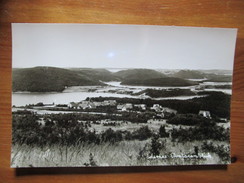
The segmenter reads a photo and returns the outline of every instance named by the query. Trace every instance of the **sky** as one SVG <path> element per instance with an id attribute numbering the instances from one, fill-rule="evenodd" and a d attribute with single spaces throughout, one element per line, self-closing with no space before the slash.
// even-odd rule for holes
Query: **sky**
<path id="1" fill-rule="evenodd" d="M 139 68 L 162 69 L 223 69 L 232 70 L 235 48 L 237 29 L 229 28 L 211 28 L 189 27 L 165 26 L 135 25 L 118 25 L 112 24 L 108 25 L 100 24 L 60 24 L 26 23 L 12 23 L 12 68 L 21 68 L 41 66 L 66 67 L 107 68 Z"/>

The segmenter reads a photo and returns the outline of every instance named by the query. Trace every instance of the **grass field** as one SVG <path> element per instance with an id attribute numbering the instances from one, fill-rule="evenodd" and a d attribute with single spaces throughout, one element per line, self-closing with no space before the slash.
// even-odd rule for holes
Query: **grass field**
<path id="1" fill-rule="evenodd" d="M 53 146 L 40 148 L 41 147 L 22 145 L 14 145 L 12 149 L 12 158 L 11 167 L 54 167 L 61 166 L 59 167 L 72 166 L 74 167 L 79 166 L 141 166 L 174 165 L 215 164 L 217 163 L 222 164 L 224 163 L 217 154 L 210 152 L 208 155 L 209 158 L 183 158 L 175 157 L 178 155 L 194 155 L 194 146 L 201 146 L 203 142 L 194 141 L 196 142 L 176 143 L 172 142 L 168 139 L 162 138 L 159 141 L 165 145 L 160 151 L 160 156 L 165 156 L 165 158 L 156 158 L 150 159 L 150 148 L 151 141 L 150 139 L 142 141 L 135 140 L 131 141 L 122 141 L 115 144 L 104 143 L 99 145 L 91 144 L 79 144 L 70 147 L 57 145 Z M 200 147 L 199 154 L 203 153 Z M 172 157 L 173 152 L 176 156 Z"/>

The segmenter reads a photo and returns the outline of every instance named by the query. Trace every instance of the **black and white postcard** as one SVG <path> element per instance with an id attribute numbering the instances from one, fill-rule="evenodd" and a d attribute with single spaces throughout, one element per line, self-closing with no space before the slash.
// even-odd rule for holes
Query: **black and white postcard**
<path id="1" fill-rule="evenodd" d="M 230 111 L 233 65 L 237 29 L 229 28 L 219 28 L 131 25 L 68 24 L 34 24 L 12 23 L 12 140 L 11 167 L 70 167 L 109 166 L 152 166 L 185 165 L 230 164 Z"/>

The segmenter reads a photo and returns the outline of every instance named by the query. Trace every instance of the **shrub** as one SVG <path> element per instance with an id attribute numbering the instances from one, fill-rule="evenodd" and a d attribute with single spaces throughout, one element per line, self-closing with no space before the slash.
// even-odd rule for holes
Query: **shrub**
<path id="1" fill-rule="evenodd" d="M 210 119 L 205 118 L 201 116 L 194 114 L 179 114 L 171 118 L 167 121 L 167 123 L 177 125 L 197 125 L 203 123 L 209 123 Z"/>
<path id="2" fill-rule="evenodd" d="M 151 140 L 151 144 L 150 155 L 154 156 L 158 156 L 160 153 L 161 145 L 159 141 L 159 136 L 157 135 L 153 135 L 152 139 Z"/>
<path id="3" fill-rule="evenodd" d="M 110 128 L 108 129 L 104 132 L 101 134 L 101 140 L 104 142 L 109 142 L 113 144 L 122 140 L 122 132 L 120 131 L 115 131 Z"/>
<path id="4" fill-rule="evenodd" d="M 176 140 L 176 139 L 180 142 L 192 141 L 197 140 L 208 140 L 213 139 L 211 140 L 229 141 L 230 138 L 229 129 L 226 129 L 222 127 L 220 127 L 216 125 L 204 125 L 204 124 L 199 126 L 187 129 L 173 129 L 171 132 L 172 140 Z"/>
<path id="5" fill-rule="evenodd" d="M 149 126 L 144 126 L 140 128 L 132 133 L 133 140 L 134 139 L 145 140 L 151 137 L 153 133 L 152 132 L 148 127 Z"/>
<path id="6" fill-rule="evenodd" d="M 166 132 L 165 128 L 166 127 L 161 125 L 159 129 L 159 136 L 163 138 L 164 137 L 169 137 L 169 133 Z"/>
<path id="7" fill-rule="evenodd" d="M 215 147 L 211 141 L 210 143 L 204 142 L 202 146 L 201 147 L 204 152 L 211 152 L 215 153 L 219 156 L 222 161 L 226 162 L 230 160 L 230 150 L 229 146 L 225 147 L 224 145 L 216 145 Z"/>

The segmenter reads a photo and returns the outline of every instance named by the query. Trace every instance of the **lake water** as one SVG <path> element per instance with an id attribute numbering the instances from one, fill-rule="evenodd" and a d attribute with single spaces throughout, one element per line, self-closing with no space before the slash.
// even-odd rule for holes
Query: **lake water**
<path id="1" fill-rule="evenodd" d="M 182 87 L 157 87 L 135 86 L 129 86 L 121 85 L 120 82 L 106 82 L 109 86 L 105 87 L 97 86 L 90 86 L 92 87 L 86 86 L 70 87 L 63 91 L 58 93 L 51 92 L 45 93 L 34 93 L 26 92 L 12 93 L 12 105 L 19 106 L 24 106 L 30 104 L 36 104 L 40 102 L 47 104 L 68 104 L 71 102 L 79 102 L 86 99 L 88 97 L 103 97 L 132 98 L 150 98 L 144 95 L 138 96 L 133 96 L 128 94 L 112 93 L 108 90 L 113 90 L 125 92 L 132 91 L 133 93 L 141 91 L 147 88 L 158 89 L 165 89 L 174 88 L 189 89 L 194 90 L 196 86 Z M 179 96 L 177 97 L 173 97 L 157 98 L 156 100 L 176 99 L 181 100 L 185 100 L 194 98 L 203 96 Z M 226 93 L 231 94 L 231 90 L 213 89 L 207 89 L 213 91 L 222 91 Z M 96 89 L 96 92 L 88 92 L 89 89 Z"/>
<path id="2" fill-rule="evenodd" d="M 30 104 L 35 104 L 39 102 L 43 102 L 45 104 L 53 104 L 51 103 L 60 104 L 68 104 L 71 102 L 79 102 L 86 99 L 88 97 L 113 97 L 124 98 L 126 97 L 137 98 L 129 95 L 105 93 L 101 93 L 81 92 L 73 92 L 65 93 L 67 92 L 62 92 L 60 93 L 13 93 L 12 96 L 12 105 L 19 106 L 24 106 Z"/>

